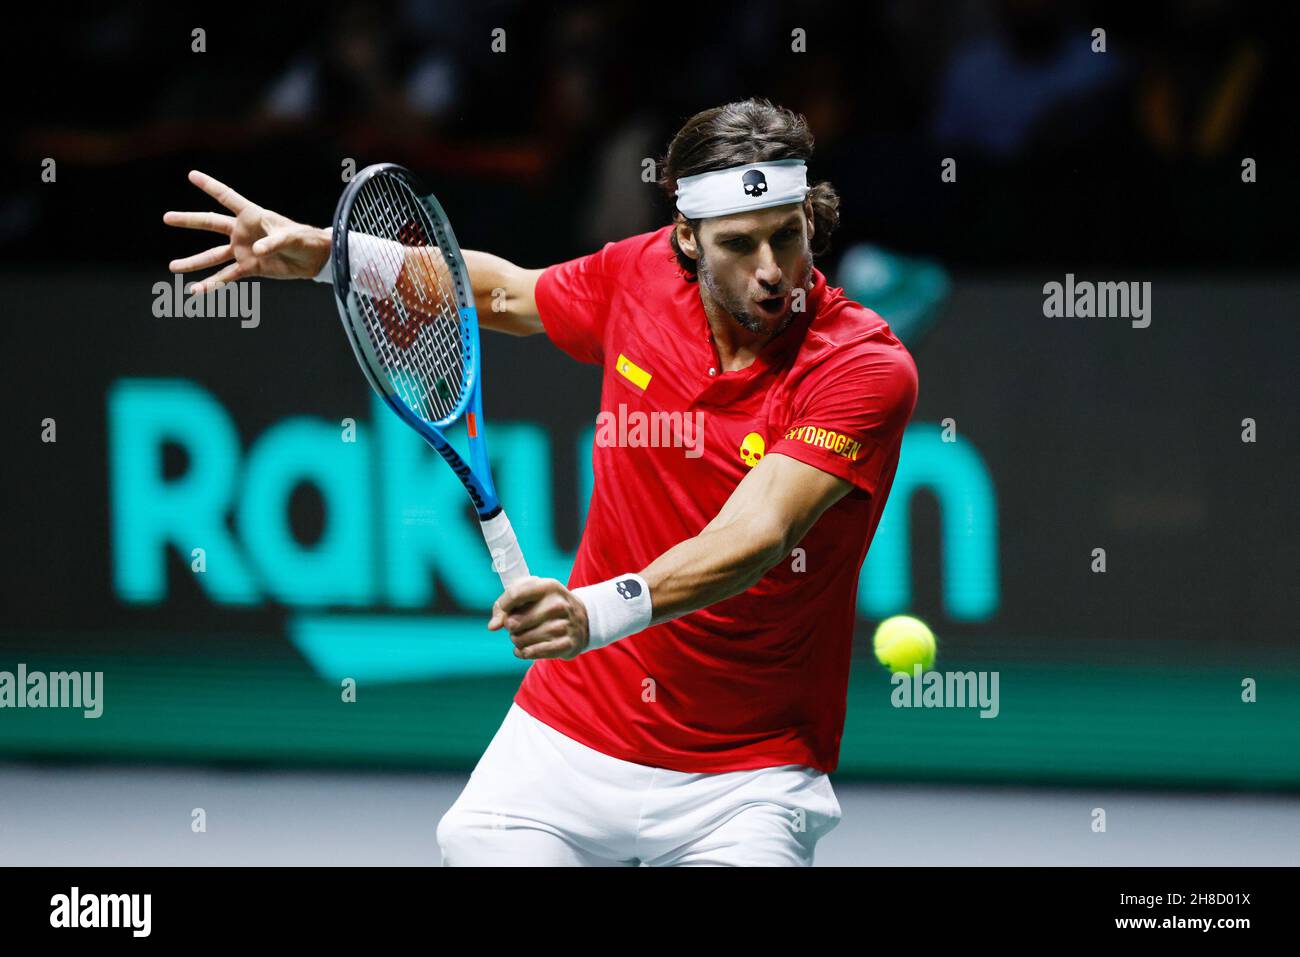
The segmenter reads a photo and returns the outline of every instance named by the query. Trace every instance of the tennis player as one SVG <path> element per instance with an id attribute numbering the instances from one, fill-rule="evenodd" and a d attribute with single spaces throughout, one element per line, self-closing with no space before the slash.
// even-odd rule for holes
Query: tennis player
<path id="1" fill-rule="evenodd" d="M 807 183 L 814 141 L 803 118 L 764 100 L 748 100 L 697 113 L 672 138 L 659 180 L 677 208 L 673 223 L 546 269 L 526 270 L 485 252 L 464 252 L 483 326 L 519 335 L 542 333 L 572 358 L 603 368 L 592 499 L 570 583 L 532 577 L 511 585 L 496 601 L 487 628 L 508 634 L 516 656 L 535 662 L 462 794 L 438 824 L 437 837 L 446 865 L 811 865 L 816 844 L 841 818 L 828 773 L 836 768 L 844 721 L 859 572 L 889 493 L 918 386 L 914 362 L 882 318 L 833 289 L 814 264 L 838 222 L 839 199 L 829 183 Z M 236 261 L 208 282 L 255 275 L 327 277 L 329 234 L 258 209 L 226 254 Z M 194 173 L 195 182 L 220 200 L 224 185 Z M 172 267 L 224 262 L 214 250 Z"/>

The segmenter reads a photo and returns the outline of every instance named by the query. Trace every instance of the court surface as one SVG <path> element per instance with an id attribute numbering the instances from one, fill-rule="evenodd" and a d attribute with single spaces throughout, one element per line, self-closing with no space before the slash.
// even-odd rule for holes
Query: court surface
<path id="1" fill-rule="evenodd" d="M 457 796 L 466 776 L 457 774 L 395 774 L 30 764 L 0 764 L 0 865 L 309 865 L 429 865 L 441 860 L 434 837 L 436 822 Z M 918 786 L 842 780 L 834 783 L 845 815 L 841 823 L 818 847 L 817 865 L 1053 865 L 1114 866 L 1295 865 L 1300 862 L 1300 799 L 1286 795 Z M 1099 806 L 1107 811 L 1107 833 L 1093 833 L 1090 814 Z M 192 833 L 191 812 L 199 806 L 207 813 L 207 833 Z"/>

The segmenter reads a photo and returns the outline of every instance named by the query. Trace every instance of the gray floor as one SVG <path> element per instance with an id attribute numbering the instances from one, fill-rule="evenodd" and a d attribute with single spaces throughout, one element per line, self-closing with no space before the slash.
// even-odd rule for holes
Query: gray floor
<path id="1" fill-rule="evenodd" d="M 440 862 L 433 829 L 462 786 L 463 776 L 16 765 L 0 763 L 0 865 L 420 865 Z M 835 785 L 844 813 L 842 823 L 818 846 L 818 865 L 1295 865 L 1300 862 L 1300 800 L 1283 796 L 1151 794 L 886 785 L 839 781 Z M 191 811 L 198 806 L 207 812 L 207 833 L 191 832 Z M 1106 833 L 1092 832 L 1092 808 L 1106 809 Z"/>

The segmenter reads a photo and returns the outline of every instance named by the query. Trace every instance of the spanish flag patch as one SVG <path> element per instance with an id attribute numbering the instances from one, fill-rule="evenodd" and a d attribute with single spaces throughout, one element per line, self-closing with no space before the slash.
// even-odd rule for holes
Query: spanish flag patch
<path id="1" fill-rule="evenodd" d="M 652 378 L 651 374 L 647 372 L 629 359 L 621 352 L 616 359 L 616 370 L 626 379 L 643 391 L 647 388 Z"/>

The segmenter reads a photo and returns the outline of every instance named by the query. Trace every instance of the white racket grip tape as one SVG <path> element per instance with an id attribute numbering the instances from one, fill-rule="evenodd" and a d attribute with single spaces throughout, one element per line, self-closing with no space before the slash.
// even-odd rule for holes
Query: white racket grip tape
<path id="1" fill-rule="evenodd" d="M 484 537 L 492 557 L 493 569 L 499 574 L 503 587 L 530 575 L 515 533 L 504 510 L 489 520 L 480 522 Z"/>
<path id="2" fill-rule="evenodd" d="M 572 593 L 581 600 L 586 608 L 588 617 L 588 651 L 607 646 L 613 642 L 644 630 L 650 625 L 652 618 L 652 605 L 649 586 L 640 575 L 628 573 L 597 584 L 575 588 Z"/>

